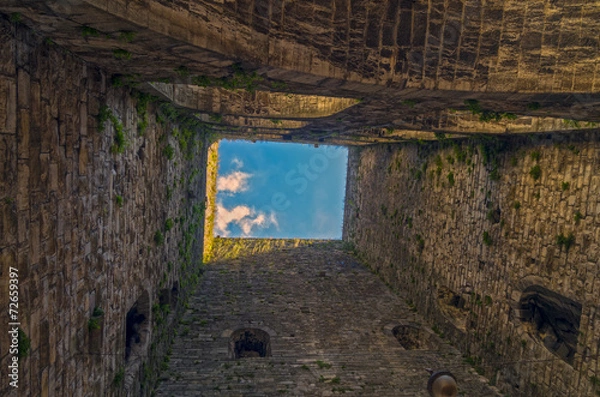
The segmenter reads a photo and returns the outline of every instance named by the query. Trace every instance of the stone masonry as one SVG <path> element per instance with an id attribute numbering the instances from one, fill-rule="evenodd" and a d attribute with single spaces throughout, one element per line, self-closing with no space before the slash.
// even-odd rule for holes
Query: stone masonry
<path id="1" fill-rule="evenodd" d="M 9 268 L 19 268 L 19 313 L 23 352 L 18 392 L 0 383 L 1 395 L 43 396 L 206 395 L 403 395 L 425 395 L 426 367 L 447 367 L 458 376 L 462 395 L 559 396 L 600 396 L 600 320 L 597 315 L 600 290 L 598 267 L 600 163 L 600 1 L 492 0 L 140 0 L 1 0 L 0 5 L 0 281 L 0 323 L 7 324 Z M 343 248 L 337 243 L 213 240 L 218 137 L 369 146 L 350 150 Z M 8 333 L 0 332 L 0 376 L 8 365 Z M 362 260 L 381 280 L 361 266 Z"/>
<path id="2" fill-rule="evenodd" d="M 155 115 L 157 104 L 148 104 L 145 117 L 148 123 L 142 135 L 137 128 L 144 118 L 138 111 L 139 100 L 130 89 L 108 87 L 106 74 L 62 49 L 47 43 L 28 29 L 16 27 L 2 19 L 0 25 L 0 274 L 1 333 L 0 338 L 1 377 L 0 394 L 10 396 L 55 396 L 124 395 L 112 385 L 115 378 L 132 389 L 141 387 L 132 381 L 142 369 L 142 363 L 133 366 L 125 360 L 126 340 L 125 324 L 128 311 L 143 296 L 148 306 L 154 304 L 161 290 L 181 290 L 182 297 L 192 265 L 184 272 L 180 241 L 189 241 L 189 253 L 201 258 L 203 218 L 191 213 L 193 205 L 204 205 L 204 138 L 199 135 L 190 163 L 183 158 L 171 133 L 179 126 L 169 121 L 157 123 Z M 19 326 L 31 342 L 28 355 L 20 360 L 19 391 L 8 386 L 6 371 L 8 364 L 8 267 L 19 268 Z M 156 340 L 156 355 L 169 334 L 158 325 L 151 329 L 146 341 Z M 115 146 L 118 126 L 123 128 L 126 142 L 120 154 Z M 116 118 L 99 123 L 98 116 L 104 106 Z M 174 146 L 174 159 L 170 161 L 164 153 L 167 144 Z M 148 368 L 152 368 L 152 357 L 144 351 L 143 358 Z M 156 313 L 145 322 L 155 321 L 163 314 Z M 102 308 L 104 315 L 94 315 L 94 308 Z"/>
<path id="3" fill-rule="evenodd" d="M 360 102 L 339 114 L 299 123 L 294 121 L 273 126 L 267 119 L 241 117 L 244 112 L 223 115 L 220 123 L 233 127 L 237 135 L 270 139 L 291 139 L 317 143 L 358 144 L 404 140 L 418 132 L 486 133 L 546 132 L 568 128 L 560 123 L 561 119 L 600 122 L 600 96 L 598 80 L 598 23 L 600 12 L 597 2 L 515 1 L 404 1 L 330 0 L 311 3 L 279 0 L 229 1 L 149 1 L 62 0 L 47 2 L 32 0 L 6 0 L 0 7 L 3 12 L 21 14 L 23 22 L 88 61 L 101 65 L 109 74 L 125 76 L 139 82 L 153 81 L 205 85 L 212 79 L 231 79 L 240 67 L 246 79 L 256 73 L 256 90 L 322 96 L 325 104 L 330 96 L 351 98 Z M 464 101 L 469 99 L 478 100 L 486 110 L 517 115 L 516 123 L 482 124 L 467 111 Z M 219 108 L 225 113 L 249 101 L 234 97 L 232 106 Z M 217 89 L 200 109 L 224 96 Z"/>
<path id="4" fill-rule="evenodd" d="M 600 322 L 598 315 L 600 216 L 599 193 L 600 136 L 597 132 L 579 136 L 551 135 L 538 139 L 459 141 L 451 145 L 448 141 L 420 145 L 378 146 L 351 151 L 347 190 L 344 238 L 353 243 L 363 260 L 442 331 L 506 394 L 524 396 L 585 396 L 598 394 Z M 542 287 L 549 291 L 552 309 L 544 314 L 559 313 L 570 300 L 581 306 L 579 318 L 566 322 L 573 310 L 562 313 L 561 325 L 552 324 L 554 332 L 545 326 L 538 330 L 527 320 L 522 298 L 527 292 Z M 566 332 L 572 324 L 574 358 L 570 359 L 565 344 L 555 350 L 554 331 Z"/>
<path id="5" fill-rule="evenodd" d="M 224 259 L 217 256 L 206 268 L 197 290 L 180 322 L 178 337 L 172 347 L 172 354 L 165 359 L 166 370 L 162 373 L 156 396 L 267 396 L 281 395 L 304 396 L 427 396 L 428 368 L 450 368 L 459 380 L 460 395 L 485 397 L 500 395 L 462 361 L 461 354 L 432 332 L 414 312 L 375 275 L 341 249 L 341 242 L 315 242 L 279 246 L 251 255 L 252 243 L 233 257 Z M 270 356 L 233 359 L 230 355 L 230 336 L 236 329 L 261 329 L 270 335 Z M 430 348 L 415 350 L 405 349 L 392 334 L 392 328 L 406 323 L 419 328 L 431 339 Z M 236 243 L 235 239 L 221 239 L 220 251 L 228 254 Z"/>

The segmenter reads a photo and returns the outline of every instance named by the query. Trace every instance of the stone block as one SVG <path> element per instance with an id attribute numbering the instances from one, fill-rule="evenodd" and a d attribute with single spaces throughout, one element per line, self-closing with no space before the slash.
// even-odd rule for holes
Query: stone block
<path id="1" fill-rule="evenodd" d="M 17 87 L 14 79 L 3 77 L 0 78 L 0 133 L 13 134 L 17 133 Z"/>

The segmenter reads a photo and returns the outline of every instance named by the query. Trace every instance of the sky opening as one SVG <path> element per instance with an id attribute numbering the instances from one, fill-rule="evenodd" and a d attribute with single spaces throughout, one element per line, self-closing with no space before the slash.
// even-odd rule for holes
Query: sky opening
<path id="1" fill-rule="evenodd" d="M 213 234 L 223 237 L 266 238 L 341 239 L 348 152 L 346 147 L 333 146 L 266 142 L 255 142 L 236 140 L 221 140 L 219 144 L 219 162 L 217 184 L 217 211 Z"/>

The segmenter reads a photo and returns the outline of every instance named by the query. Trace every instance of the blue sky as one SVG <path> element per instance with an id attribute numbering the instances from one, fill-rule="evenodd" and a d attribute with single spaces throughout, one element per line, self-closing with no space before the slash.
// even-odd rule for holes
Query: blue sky
<path id="1" fill-rule="evenodd" d="M 217 214 L 215 222 L 215 234 L 224 237 L 235 237 L 318 238 L 341 239 L 347 160 L 347 148 L 322 145 L 316 149 L 313 145 L 301 144 L 221 140 L 219 146 L 219 164 L 217 184 Z"/>

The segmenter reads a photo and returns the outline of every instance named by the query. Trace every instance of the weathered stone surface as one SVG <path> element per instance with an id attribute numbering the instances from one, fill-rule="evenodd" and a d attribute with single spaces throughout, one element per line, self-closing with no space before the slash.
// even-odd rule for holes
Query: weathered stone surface
<path id="1" fill-rule="evenodd" d="M 154 303 L 159 287 L 178 283 L 183 298 L 191 282 L 187 277 L 202 259 L 202 219 L 190 211 L 193 205 L 202 206 L 204 198 L 204 136 L 193 134 L 193 152 L 183 153 L 175 147 L 173 162 L 162 153 L 167 144 L 177 147 L 177 142 L 170 134 L 177 124 L 156 122 L 157 104 L 150 103 L 146 110 L 147 125 L 144 137 L 137 134 L 137 100 L 129 89 L 109 88 L 105 93 L 98 89 L 97 80 L 106 80 L 105 74 L 57 47 L 46 43 L 22 26 L 4 20 L 0 21 L 2 56 L 0 75 L 0 272 L 3 279 L 0 299 L 2 324 L 8 324 L 8 267 L 13 266 L 19 270 L 19 323 L 31 341 L 29 356 L 20 360 L 20 389 L 14 389 L 4 382 L 0 386 L 0 395 L 29 396 L 125 395 L 126 390 L 113 386 L 114 377 L 125 364 L 125 315 L 143 290 Z M 129 365 L 127 375 L 136 381 L 128 392 L 132 395 L 141 394 L 143 365 L 157 369 L 158 361 L 144 350 L 145 359 L 136 366 Z M 160 325 L 157 312 L 153 317 L 157 324 L 149 337 L 155 344 L 157 353 L 162 355 L 170 334 L 167 327 L 174 319 L 165 315 Z M 7 380 L 6 369 L 11 358 L 7 347 L 8 333 L 0 335 L 2 375 Z M 106 106 L 116 118 L 105 123 L 103 132 L 97 128 L 97 117 L 101 106 Z M 126 142 L 121 153 L 112 153 L 117 126 L 122 123 Z M 172 230 L 165 230 L 166 219 L 178 219 Z M 15 69 L 7 68 L 5 59 L 18 60 Z M 163 232 L 165 242 L 157 243 L 156 232 Z M 94 317 L 94 307 L 102 308 L 105 314 Z M 185 234 L 186 250 L 178 251 Z M 99 330 L 88 323 L 97 317 Z M 9 41 L 5 35 L 8 30 L 14 35 Z M 172 312 L 181 306 L 173 304 Z M 153 375 L 145 375 L 150 383 Z M 138 205 L 139 197 L 146 199 Z"/>
<path id="2" fill-rule="evenodd" d="M 491 378 L 496 378 L 499 386 L 506 394 L 527 396 L 594 395 L 594 386 L 589 377 L 597 376 L 598 356 L 595 336 L 599 325 L 586 320 L 595 316 L 598 301 L 593 286 L 599 278 L 596 268 L 587 266 L 588 260 L 597 263 L 600 252 L 589 236 L 598 233 L 597 182 L 592 168 L 599 162 L 600 147 L 598 132 L 581 137 L 550 135 L 538 140 L 510 139 L 462 141 L 456 144 L 440 143 L 372 146 L 364 149 L 352 149 L 349 161 L 344 233 L 370 267 L 440 329 Z M 528 291 L 550 291 L 526 305 Z"/>
<path id="3" fill-rule="evenodd" d="M 416 325 L 423 322 L 405 303 L 353 257 L 342 251 L 340 242 L 316 242 L 307 246 L 275 246 L 279 242 L 255 240 L 240 250 L 235 240 L 222 240 L 212 264 L 207 265 L 198 289 L 180 323 L 179 334 L 173 346 L 168 369 L 162 373 L 163 380 L 156 392 L 156 396 L 289 395 L 309 396 L 350 395 L 405 396 L 427 396 L 428 368 L 448 368 L 460 379 L 459 386 L 464 395 L 497 396 L 497 392 L 463 364 L 460 354 L 432 332 L 424 330 L 429 335 L 431 348 L 423 350 L 407 350 L 398 342 L 391 329 L 405 320 Z M 237 329 L 255 328 L 268 334 L 270 341 L 270 356 L 233 359 L 229 345 Z"/>

